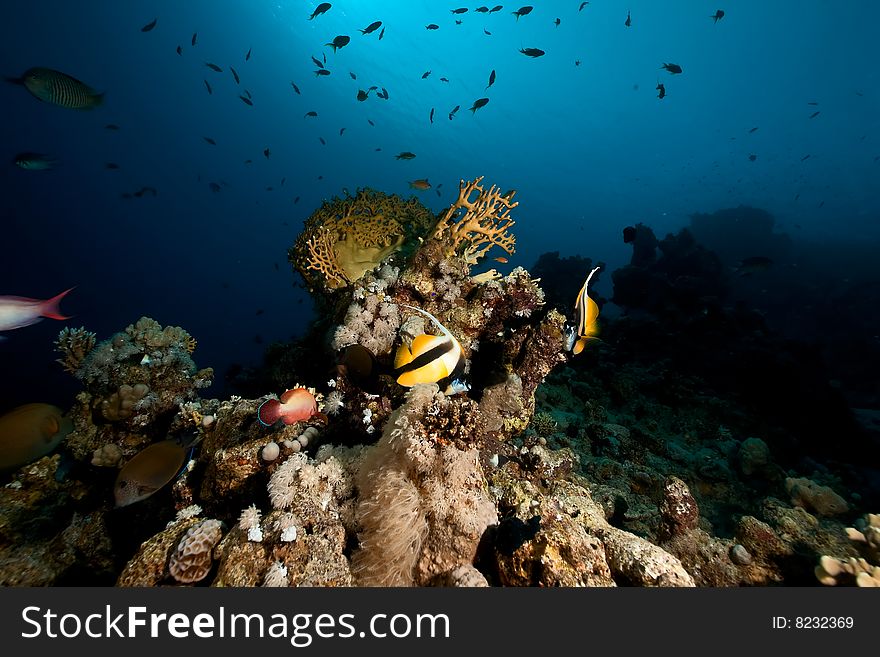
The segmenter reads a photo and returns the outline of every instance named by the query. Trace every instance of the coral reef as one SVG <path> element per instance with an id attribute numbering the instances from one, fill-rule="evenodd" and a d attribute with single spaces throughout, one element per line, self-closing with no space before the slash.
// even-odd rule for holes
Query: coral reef
<path id="1" fill-rule="evenodd" d="M 866 514 L 860 521 L 857 527 L 846 528 L 846 535 L 854 545 L 857 555 L 846 558 L 823 556 L 815 570 L 816 577 L 823 585 L 854 584 L 860 587 L 880 587 L 880 514 Z"/>
<path id="2" fill-rule="evenodd" d="M 56 361 L 69 373 L 76 375 L 86 357 L 96 344 L 96 334 L 82 327 L 73 329 L 66 327 L 60 331 L 55 343 L 55 347 L 62 357 Z"/>

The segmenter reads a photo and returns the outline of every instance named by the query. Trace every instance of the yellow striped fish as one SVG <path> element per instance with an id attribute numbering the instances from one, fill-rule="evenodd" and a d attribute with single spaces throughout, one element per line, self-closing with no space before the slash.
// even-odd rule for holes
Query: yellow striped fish
<path id="1" fill-rule="evenodd" d="M 590 272 L 577 297 L 575 304 L 577 315 L 577 325 L 573 327 L 568 339 L 567 347 L 575 356 L 582 351 L 588 340 L 593 339 L 598 332 L 597 320 L 599 313 L 598 305 L 588 294 L 588 286 L 592 277 L 601 267 L 596 267 Z"/>
<path id="2" fill-rule="evenodd" d="M 397 381 L 402 386 L 411 387 L 421 383 L 435 383 L 447 378 L 456 376 L 463 371 L 465 363 L 462 347 L 456 338 L 430 313 L 422 309 L 404 304 L 399 304 L 425 315 L 439 327 L 441 335 L 422 334 L 413 339 L 411 345 L 402 344 L 395 354 L 394 367 L 398 374 Z"/>
<path id="3" fill-rule="evenodd" d="M 42 101 L 71 109 L 91 109 L 100 105 L 103 101 L 103 94 L 98 92 L 84 83 L 62 72 L 47 68 L 35 67 L 27 70 L 20 79 L 6 78 L 11 82 L 22 85 L 35 97 Z"/>

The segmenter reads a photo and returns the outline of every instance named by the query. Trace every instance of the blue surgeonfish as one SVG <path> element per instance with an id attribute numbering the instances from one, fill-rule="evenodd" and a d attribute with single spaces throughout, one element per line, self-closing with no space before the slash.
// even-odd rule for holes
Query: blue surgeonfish
<path id="1" fill-rule="evenodd" d="M 440 335 L 423 334 L 414 338 L 409 346 L 403 344 L 397 350 L 394 361 L 394 366 L 398 383 L 403 386 L 410 387 L 423 383 L 436 383 L 444 379 L 453 378 L 453 384 L 449 392 L 462 392 L 468 388 L 458 376 L 464 371 L 465 361 L 462 347 L 456 338 L 430 313 L 422 309 L 404 304 L 399 304 L 426 315 L 441 331 Z"/>
<path id="2" fill-rule="evenodd" d="M 594 339 L 598 331 L 597 319 L 599 312 L 598 304 L 588 295 L 588 286 L 592 277 L 601 267 L 596 267 L 590 272 L 578 294 L 575 304 L 575 308 L 577 315 L 577 326 L 571 327 L 566 346 L 574 355 L 580 354 L 589 339 Z"/>

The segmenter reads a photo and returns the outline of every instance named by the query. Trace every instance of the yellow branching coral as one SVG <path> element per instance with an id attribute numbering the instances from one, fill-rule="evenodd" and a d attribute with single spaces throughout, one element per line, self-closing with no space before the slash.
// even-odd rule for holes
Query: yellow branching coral
<path id="1" fill-rule="evenodd" d="M 336 198 L 326 202 L 308 218 L 304 230 L 288 253 L 289 260 L 310 286 L 315 286 L 320 284 L 329 289 L 338 289 L 356 281 L 415 236 L 427 234 L 434 221 L 434 215 L 415 198 L 405 200 L 398 196 L 386 194 L 363 188 L 354 197 Z"/>
<path id="2" fill-rule="evenodd" d="M 94 347 L 96 343 L 96 334 L 82 327 L 73 329 L 66 327 L 60 331 L 55 343 L 55 348 L 63 357 L 57 360 L 68 373 L 75 374 L 88 354 Z"/>
<path id="3" fill-rule="evenodd" d="M 503 194 L 497 186 L 493 185 L 486 191 L 481 185 L 483 175 L 470 182 L 461 180 L 458 198 L 450 207 L 435 228 L 433 236 L 445 242 L 447 256 L 462 255 L 469 264 L 475 264 L 488 253 L 493 246 L 497 246 L 512 255 L 515 249 L 515 237 L 509 230 L 515 223 L 510 216 L 510 211 L 517 206 L 519 202 L 513 202 L 514 191 Z M 471 200 L 474 192 L 478 193 L 475 199 Z"/>

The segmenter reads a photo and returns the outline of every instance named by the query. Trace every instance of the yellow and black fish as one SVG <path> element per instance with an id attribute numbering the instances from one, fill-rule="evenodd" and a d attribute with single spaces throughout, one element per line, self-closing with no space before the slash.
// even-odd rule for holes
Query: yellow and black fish
<path id="1" fill-rule="evenodd" d="M 414 338 L 408 347 L 405 343 L 399 347 L 395 355 L 394 364 L 398 384 L 409 387 L 424 383 L 435 383 L 448 378 L 454 379 L 464 372 L 465 360 L 462 348 L 457 339 L 430 313 L 422 309 L 404 304 L 399 304 L 423 314 L 436 324 L 442 335 L 423 334 Z"/>
<path id="2" fill-rule="evenodd" d="M 21 78 L 6 78 L 10 82 L 22 85 L 35 97 L 42 101 L 70 109 L 92 109 L 100 105 L 103 101 L 103 94 L 73 77 L 59 71 L 42 67 L 35 67 L 27 70 Z"/>
<path id="3" fill-rule="evenodd" d="M 572 327 L 567 338 L 567 348 L 575 355 L 579 354 L 590 339 L 594 339 L 598 331 L 597 319 L 599 314 L 599 309 L 596 303 L 588 294 L 588 286 L 592 277 L 601 267 L 596 267 L 591 271 L 578 294 L 575 304 L 577 315 L 577 325 Z"/>

